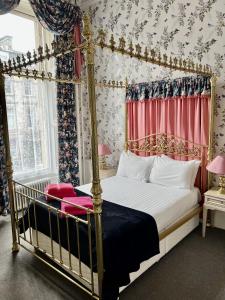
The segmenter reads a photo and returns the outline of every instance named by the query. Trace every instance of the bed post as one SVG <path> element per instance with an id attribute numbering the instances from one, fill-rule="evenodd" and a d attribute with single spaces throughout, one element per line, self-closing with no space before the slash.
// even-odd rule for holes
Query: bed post
<path id="1" fill-rule="evenodd" d="M 98 146 L 97 125 L 96 102 L 95 86 L 94 73 L 94 57 L 95 47 L 93 41 L 93 34 L 91 30 L 91 25 L 89 16 L 86 13 L 83 18 L 84 24 L 83 35 L 87 41 L 86 54 L 87 76 L 88 89 L 89 101 L 89 106 L 91 118 L 91 137 L 92 159 L 92 164 L 93 174 L 92 187 L 91 191 L 93 195 L 94 210 L 95 218 L 96 243 L 97 253 L 98 282 L 99 288 L 99 298 L 102 299 L 102 293 L 103 271 L 104 273 L 103 264 L 103 253 L 102 230 L 102 220 L 101 216 L 102 210 L 102 202 L 101 195 L 102 191 L 100 183 L 99 172 Z"/>
<path id="2" fill-rule="evenodd" d="M 210 161 L 213 159 L 214 145 L 214 115 L 216 99 L 216 85 L 217 77 L 213 74 L 210 79 L 211 85 L 211 104 L 210 111 L 209 130 L 209 137 L 208 156 L 208 161 Z M 208 187 L 209 189 L 212 185 L 212 173 L 208 172 Z"/>
<path id="3" fill-rule="evenodd" d="M 124 146 L 126 153 L 128 150 L 128 109 L 126 99 L 125 100 L 125 142 Z M 126 77 L 125 84 L 125 94 L 127 93 L 128 81 Z"/>
<path id="4" fill-rule="evenodd" d="M 15 210 L 14 201 L 13 180 L 13 173 L 11 157 L 10 150 L 9 133 L 8 129 L 7 110 L 5 93 L 4 82 L 4 77 L 0 70 L 0 101 L 2 109 L 3 125 L 3 137 L 5 146 L 6 156 L 6 168 L 8 185 L 8 189 L 10 205 L 11 217 L 12 239 L 12 251 L 14 252 L 18 252 L 19 250 L 19 246 L 17 241 L 16 228 Z"/>
<path id="5" fill-rule="evenodd" d="M 128 110 L 126 100 L 125 102 L 125 142 L 124 146 L 126 153 L 128 150 L 128 123 L 127 125 L 128 119 Z"/>

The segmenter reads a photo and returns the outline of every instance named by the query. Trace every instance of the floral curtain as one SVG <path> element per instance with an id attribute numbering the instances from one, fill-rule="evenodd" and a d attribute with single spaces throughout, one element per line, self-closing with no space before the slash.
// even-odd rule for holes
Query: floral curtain
<path id="1" fill-rule="evenodd" d="M 30 3 L 33 9 L 36 16 L 42 25 L 47 29 L 58 35 L 68 33 L 72 31 L 75 25 L 81 25 L 82 15 L 81 9 L 78 6 L 74 5 L 67 0 L 30 0 Z"/>
<path id="2" fill-rule="evenodd" d="M 79 170 L 78 159 L 77 131 L 76 122 L 76 111 L 75 90 L 73 84 L 67 84 L 59 83 L 57 86 L 57 100 L 58 122 L 59 153 L 59 176 L 60 182 L 67 182 L 71 183 L 75 186 L 79 185 L 79 178 L 78 174 Z M 57 76 L 64 78 L 72 78 L 74 75 L 75 67 L 73 54 L 68 54 L 63 57 L 57 58 Z M 56 36 L 56 40 L 61 39 L 66 39 L 70 38 L 70 35 L 65 35 L 63 36 Z"/>
<path id="3" fill-rule="evenodd" d="M 128 86 L 126 97 L 126 101 L 136 101 L 151 100 L 155 98 L 162 99 L 179 96 L 203 95 L 210 95 L 210 77 L 196 76 L 198 77 L 185 77 L 172 80 L 165 80 L 148 83 L 133 84 Z"/>
<path id="4" fill-rule="evenodd" d="M 5 14 L 16 8 L 19 4 L 20 0 L 1 0 L 0 3 L 0 15 Z"/>
<path id="5" fill-rule="evenodd" d="M 3 113 L 2 110 L 1 103 L 0 106 L 0 215 L 7 215 L 8 209 L 9 198 L 8 197 L 8 187 L 7 183 L 6 166 L 6 159 L 5 146 L 3 136 L 3 129 L 2 118 L 3 120 L 2 113 Z"/>

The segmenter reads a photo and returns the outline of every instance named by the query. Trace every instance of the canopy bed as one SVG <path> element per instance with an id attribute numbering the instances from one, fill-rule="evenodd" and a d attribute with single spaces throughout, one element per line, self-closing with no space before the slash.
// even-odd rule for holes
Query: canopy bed
<path id="1" fill-rule="evenodd" d="M 146 156 L 153 155 L 168 154 L 180 160 L 196 159 L 200 160 L 203 176 L 199 176 L 201 193 L 203 192 L 206 184 L 205 168 L 206 162 L 212 158 L 213 140 L 213 113 L 214 107 L 216 78 L 209 67 L 196 64 L 189 60 L 171 58 L 146 48 L 143 55 L 140 45 L 133 46 L 131 42 L 127 50 L 125 38 L 120 38 L 118 47 L 112 35 L 109 44 L 106 40 L 106 35 L 101 29 L 96 43 L 93 39 L 89 17 L 85 15 L 83 19 L 84 23 L 83 34 L 84 39 L 81 44 L 67 43 L 60 44 L 52 43 L 52 49 L 39 47 L 37 53 L 25 55 L 7 63 L 0 62 L 0 98 L 3 111 L 4 123 L 4 139 L 6 150 L 8 183 L 10 198 L 11 216 L 13 243 L 13 252 L 19 251 L 19 245 L 28 251 L 96 299 L 117 299 L 119 287 L 126 286 L 165 254 L 194 228 L 198 225 L 200 208 L 198 203 L 199 193 L 197 189 L 187 190 L 170 189 L 153 183 L 139 182 L 119 176 L 106 179 L 102 181 L 103 195 L 99 177 L 96 105 L 95 87 L 102 88 L 121 88 L 127 90 L 126 114 L 125 123 L 125 150 Z M 77 195 L 91 195 L 93 199 L 93 209 L 87 208 L 56 197 L 51 197 L 53 201 L 47 201 L 48 195 L 13 180 L 13 174 L 10 153 L 4 85 L 4 75 L 76 84 L 82 84 L 85 79 L 79 80 L 60 78 L 53 78 L 51 73 L 40 72 L 29 67 L 52 57 L 57 57 L 82 49 L 86 54 L 87 80 L 92 133 L 91 137 L 93 177 L 92 186 L 86 185 L 76 188 Z M 148 63 L 154 64 L 168 68 L 210 77 L 211 85 L 209 100 L 205 116 L 208 120 L 208 128 L 204 142 L 187 139 L 177 132 L 169 132 L 164 128 L 158 132 L 132 132 L 132 127 L 136 117 L 133 113 L 135 103 L 130 101 L 133 96 L 128 92 L 132 92 L 133 85 L 129 86 L 127 82 L 106 81 L 102 82 L 96 82 L 94 72 L 94 48 L 110 49 L 114 52 Z M 69 204 L 83 211 L 83 215 L 73 215 L 61 209 L 61 203 Z M 160 194 L 160 199 L 157 203 L 148 199 L 154 199 Z M 17 208 L 19 202 L 22 209 Z M 17 188 L 23 186 L 23 191 Z"/>

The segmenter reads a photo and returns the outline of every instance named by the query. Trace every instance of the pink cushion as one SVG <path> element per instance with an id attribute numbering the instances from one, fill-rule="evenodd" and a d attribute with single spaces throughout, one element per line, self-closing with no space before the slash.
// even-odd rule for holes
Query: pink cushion
<path id="1" fill-rule="evenodd" d="M 93 203 L 91 197 L 86 196 L 82 197 L 65 197 L 62 199 L 71 203 L 75 204 L 88 208 L 93 209 Z M 61 210 L 72 215 L 79 215 L 86 214 L 86 211 L 82 209 L 78 208 L 64 202 L 61 202 Z"/>
<path id="2" fill-rule="evenodd" d="M 51 195 L 58 198 L 62 199 L 65 197 L 76 197 L 76 193 L 72 184 L 68 183 L 61 183 L 59 184 L 51 184 L 47 185 L 44 192 L 49 195 Z M 47 195 L 46 200 L 48 201 L 52 201 L 55 199 Z"/>

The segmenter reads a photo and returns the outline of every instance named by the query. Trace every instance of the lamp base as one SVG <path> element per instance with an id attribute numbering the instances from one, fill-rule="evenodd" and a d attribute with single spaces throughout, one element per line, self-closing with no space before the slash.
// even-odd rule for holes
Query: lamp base
<path id="1" fill-rule="evenodd" d="M 99 168 L 100 170 L 104 170 L 107 169 L 107 164 L 106 163 L 105 156 L 99 156 Z"/>
<path id="2" fill-rule="evenodd" d="M 217 192 L 219 193 L 217 194 L 225 194 L 225 188 L 221 187 L 220 187 Z"/>
<path id="3" fill-rule="evenodd" d="M 220 176 L 219 179 L 219 187 L 221 188 L 218 189 L 218 193 L 221 194 L 225 194 L 225 177 L 224 176 Z"/>

